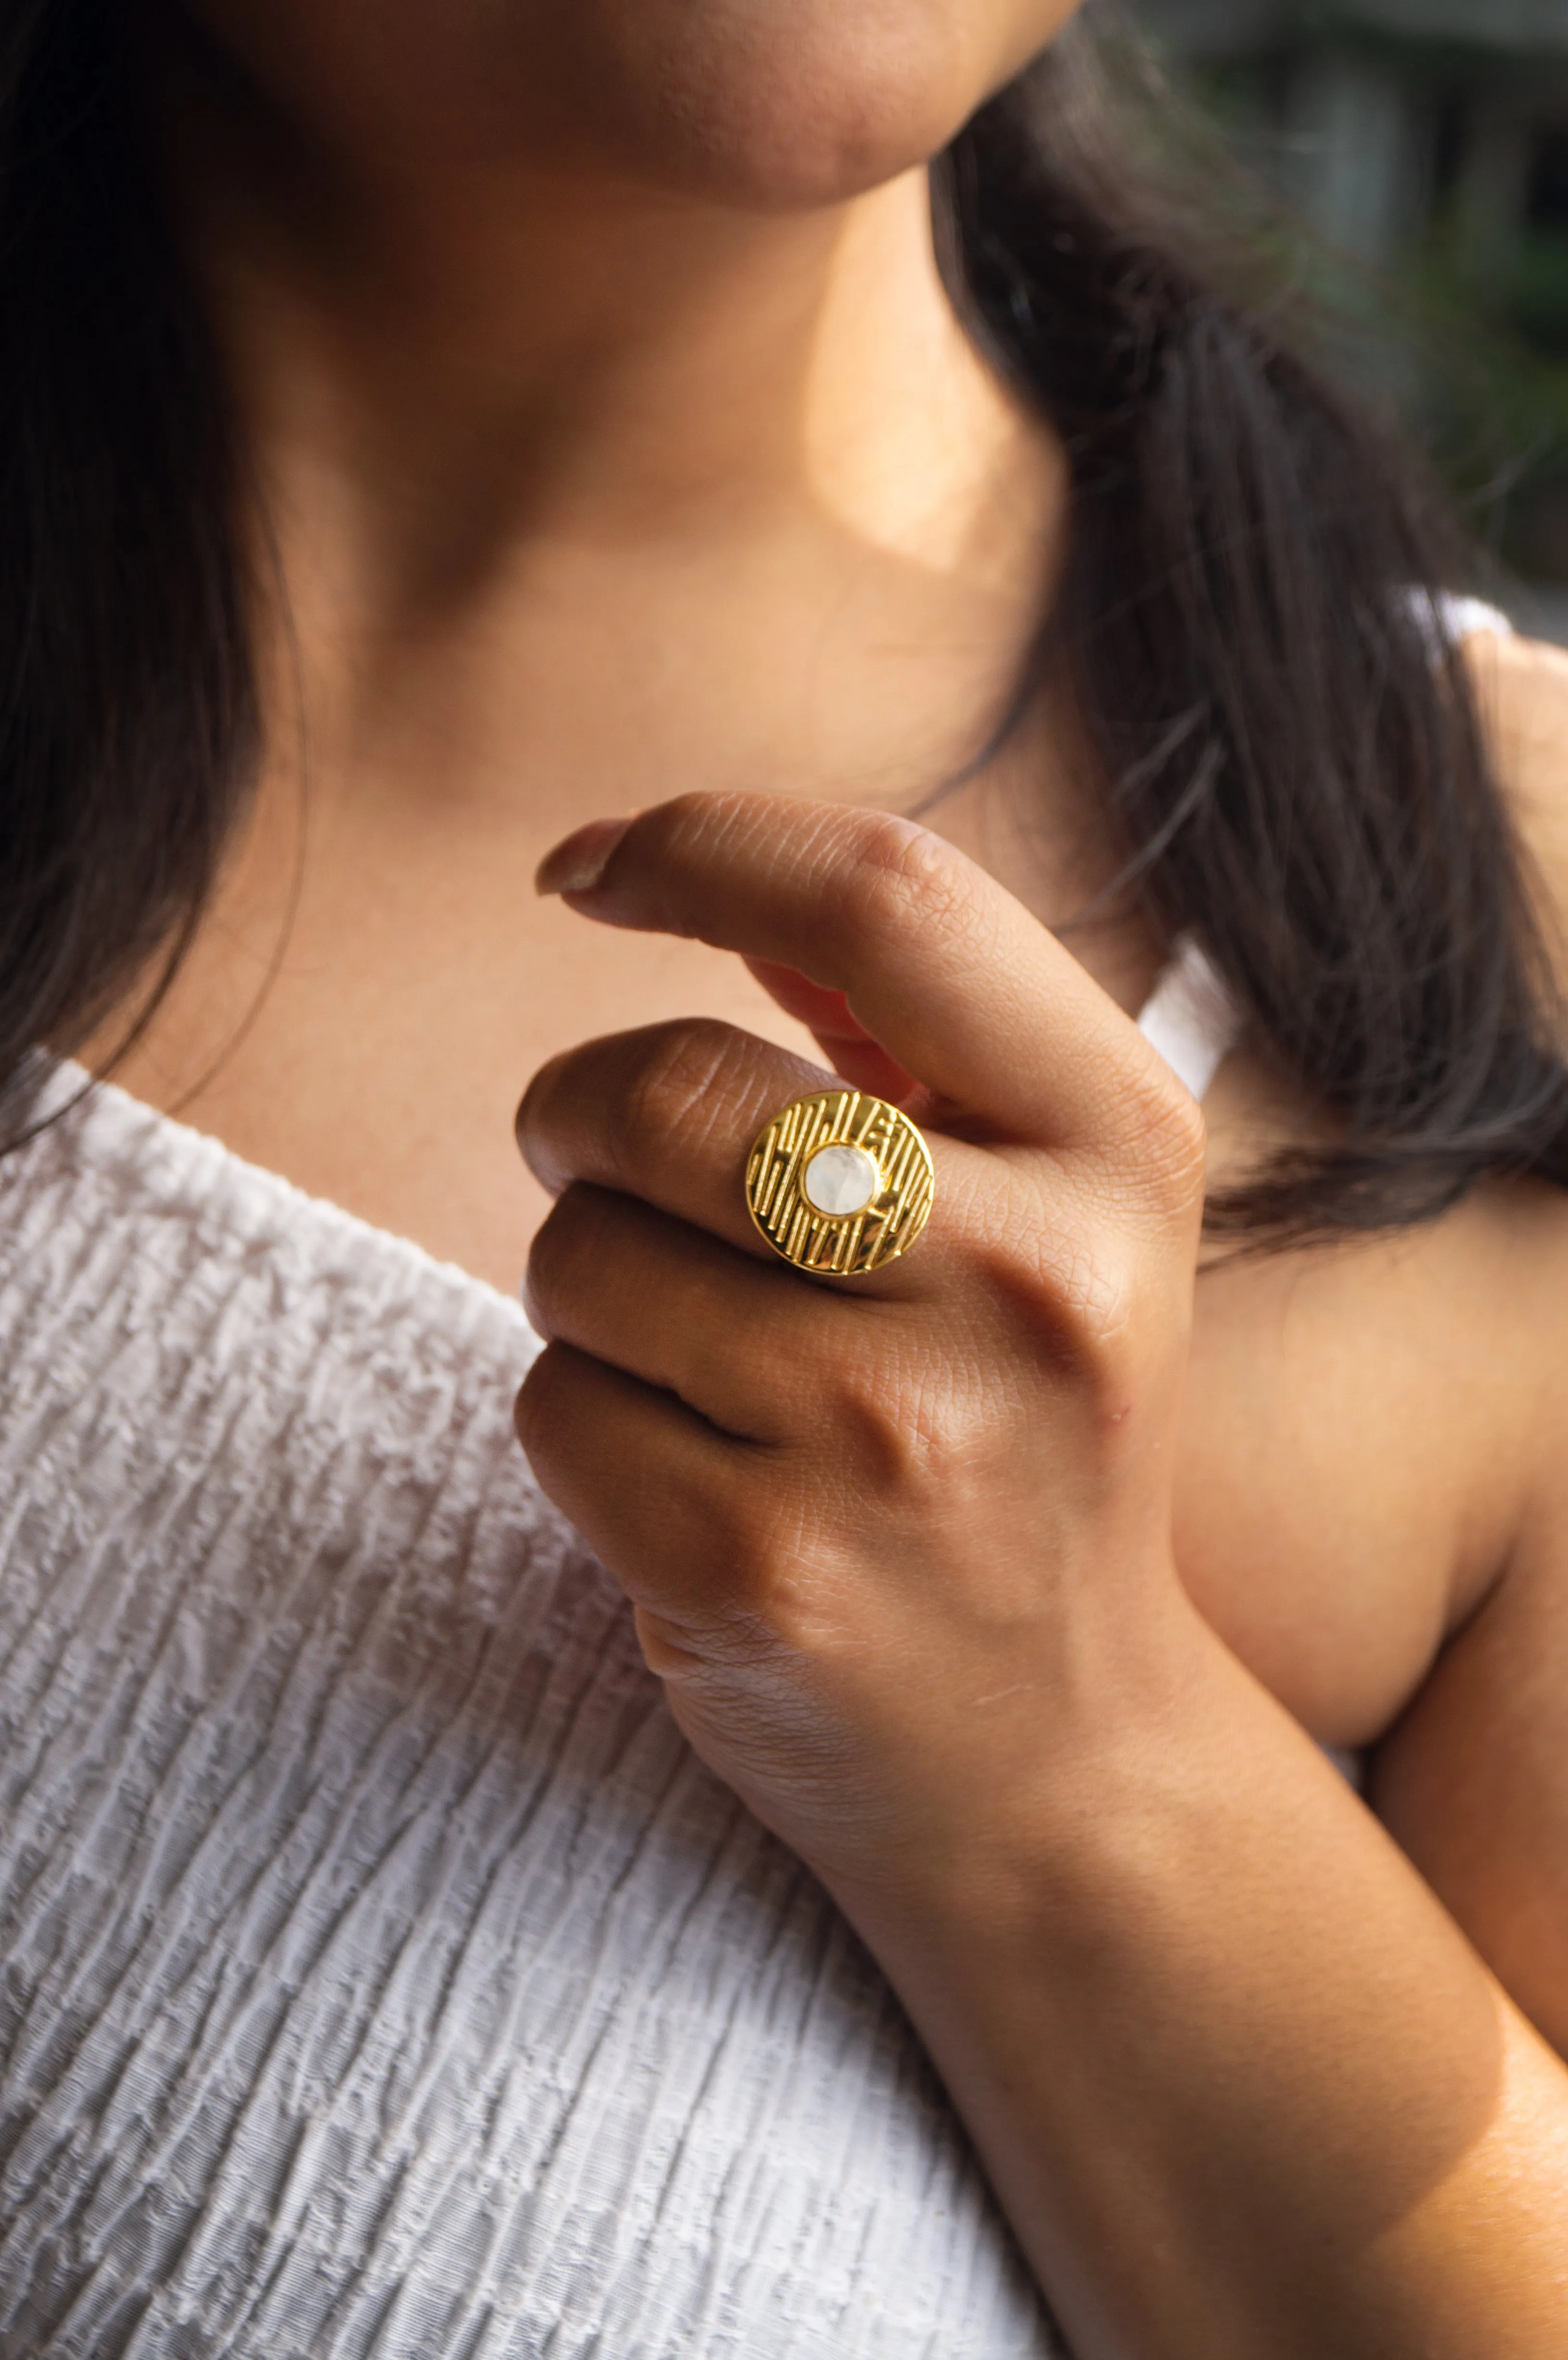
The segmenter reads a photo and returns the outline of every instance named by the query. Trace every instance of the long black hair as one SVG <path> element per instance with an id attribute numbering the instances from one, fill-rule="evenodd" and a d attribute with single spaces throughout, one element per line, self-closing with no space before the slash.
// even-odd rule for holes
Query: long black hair
<path id="1" fill-rule="evenodd" d="M 239 459 L 216 357 L 125 104 L 127 76 L 117 0 L 7 0 L 0 30 L 0 1081 L 14 1128 L 23 1115 L 38 1043 L 74 1046 L 152 969 L 167 983 L 193 930 L 252 777 L 257 745 L 257 708 L 236 534 Z"/>
<path id="2" fill-rule="evenodd" d="M 1227 296 L 1185 252 L 1119 129 L 1100 73 L 1091 15 L 968 125 L 937 169 L 937 197 L 956 296 L 992 357 L 1061 434 L 1073 475 L 1068 563 L 1036 660 L 1069 683 L 1096 753 L 1126 853 L 1125 880 L 1166 941 L 1194 934 L 1233 992 L 1254 1046 L 1330 1116 L 1329 1144 L 1294 1149 L 1210 1208 L 1214 1225 L 1263 1240 L 1362 1230 L 1433 1215 L 1487 1173 L 1533 1174 L 1568 1185 L 1568 1079 L 1556 1032 L 1556 999 L 1508 811 L 1491 774 L 1464 666 L 1440 641 L 1426 594 L 1464 561 L 1379 438 L 1281 338 L 1274 310 Z M 14 0 L 0 65 L 0 1081 L 26 1075 L 35 1043 L 70 1046 L 161 956 L 167 976 L 208 895 L 253 770 L 259 736 L 236 523 L 241 463 L 216 359 L 125 104 L 114 0 Z"/>

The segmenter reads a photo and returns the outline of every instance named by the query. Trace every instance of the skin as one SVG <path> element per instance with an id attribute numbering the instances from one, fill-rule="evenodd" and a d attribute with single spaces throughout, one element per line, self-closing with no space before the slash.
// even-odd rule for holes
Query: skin
<path id="1" fill-rule="evenodd" d="M 528 1299 L 549 1342 L 518 1407 L 535 1470 L 627 1587 L 650 1661 L 692 1742 L 828 1883 L 905 1997 L 1082 2355 L 1547 2354 L 1568 2296 L 1568 1916 L 1560 1867 L 1568 1833 L 1568 1482 L 1560 1309 L 1568 1289 L 1568 1206 L 1545 1189 L 1497 1185 L 1412 1237 L 1196 1271 L 1202 1184 L 1314 1120 L 1237 1057 L 1199 1116 L 1130 1023 L 1160 962 L 1135 916 L 1053 938 L 1115 863 L 1066 715 L 1044 708 L 928 833 L 897 819 L 983 746 L 1048 594 L 1063 524 L 1062 456 L 987 376 L 952 322 L 931 263 L 921 159 L 1060 23 L 1062 5 L 637 0 L 359 11 L 339 0 L 206 0 L 200 20 L 148 23 L 147 91 L 265 491 L 256 612 L 272 728 L 254 816 L 176 991 L 120 1077 L 258 1160 L 509 1287 L 535 1227 Z M 821 1067 L 801 1019 L 839 1069 L 907 1097 L 937 1153 L 939 1209 L 917 1255 L 855 1292 L 805 1282 L 761 1252 L 738 1193 L 750 1136 Z M 1500 760 L 1552 897 L 1568 880 L 1561 764 L 1568 663 L 1482 640 L 1475 656 Z M 1311 1741 L 1374 1748 L 1368 1810 Z"/>

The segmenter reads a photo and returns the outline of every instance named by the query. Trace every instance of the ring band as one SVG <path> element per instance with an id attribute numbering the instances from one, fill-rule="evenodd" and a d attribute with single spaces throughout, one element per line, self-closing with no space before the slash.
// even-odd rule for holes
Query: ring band
<path id="1" fill-rule="evenodd" d="M 838 1276 L 865 1275 L 906 1253 L 916 1243 L 930 1217 L 934 1195 L 934 1171 L 926 1142 L 919 1129 L 895 1107 L 875 1097 L 843 1087 L 811 1094 L 792 1101 L 773 1117 L 752 1145 L 746 1172 L 746 1195 L 752 1219 L 771 1248 L 797 1269 Z"/>

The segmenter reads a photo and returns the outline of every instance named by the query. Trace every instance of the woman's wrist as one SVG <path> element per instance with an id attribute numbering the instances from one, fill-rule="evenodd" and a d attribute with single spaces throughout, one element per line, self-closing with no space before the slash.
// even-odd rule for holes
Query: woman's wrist
<path id="1" fill-rule="evenodd" d="M 1011 1692 L 963 1699 L 964 1765 L 910 1798 L 910 1819 L 871 1874 L 845 1874 L 825 1861 L 811 1863 L 869 1939 L 872 1928 L 932 1943 L 951 1926 L 957 1949 L 973 1950 L 976 1936 L 1037 1950 L 1045 1929 L 1106 1896 L 1123 1872 L 1117 1863 L 1147 1863 L 1161 1831 L 1203 1810 L 1201 1764 L 1238 1684 L 1255 1686 L 1190 1601 L 1172 1571 L 1155 1567 L 1079 1605 L 1051 1649 L 1048 1677 L 1021 1676 Z M 1277 1707 L 1269 1707 L 1309 1755 L 1316 1750 Z"/>
<path id="2" fill-rule="evenodd" d="M 1430 1892 L 1317 1747 L 1193 1615 L 1145 1674 L 1101 1690 L 1104 1716 L 1087 1711 L 1041 1754 L 1046 1771 L 1029 1795 L 1006 1797 L 976 1824 L 973 1856 L 903 1886 L 833 1887 L 920 2029 L 1075 2351 L 1196 2360 L 1279 2355 L 1547 2354 L 1568 2238 L 1542 2202 L 1568 2152 L 1568 2087 Z"/>

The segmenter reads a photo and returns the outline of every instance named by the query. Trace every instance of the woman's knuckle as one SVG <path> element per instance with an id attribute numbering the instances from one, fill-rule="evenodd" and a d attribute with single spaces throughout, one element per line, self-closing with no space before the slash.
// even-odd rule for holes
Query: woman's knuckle
<path id="1" fill-rule="evenodd" d="M 567 1179 L 582 1150 L 583 1134 L 583 1050 L 564 1051 L 550 1059 L 532 1077 L 517 1107 L 513 1127 L 517 1146 L 529 1168 L 547 1187 L 555 1188 Z"/>
<path id="2" fill-rule="evenodd" d="M 1098 1172 L 1101 1191 L 1116 1204 L 1122 1219 L 1139 1208 L 1162 1227 L 1170 1218 L 1181 1218 L 1203 1202 L 1207 1156 L 1207 1128 L 1200 1103 L 1152 1050 L 1127 1061 L 1116 1080 L 1101 1141 L 1085 1155 L 1085 1167 Z"/>
<path id="3" fill-rule="evenodd" d="M 618 1167 L 626 1168 L 643 1140 L 675 1135 L 695 1142 L 724 1103 L 725 1085 L 733 1076 L 742 1036 L 719 1020 L 690 1019 L 660 1026 L 648 1044 L 640 1067 L 615 1111 L 613 1153 Z"/>
<path id="4" fill-rule="evenodd" d="M 541 1228 L 529 1249 L 524 1284 L 524 1306 L 537 1332 L 548 1338 L 555 1332 L 560 1321 L 563 1296 L 557 1243 L 547 1240 Z"/>
<path id="5" fill-rule="evenodd" d="M 558 1311 L 570 1296 L 582 1264 L 584 1243 L 583 1233 L 588 1194 L 575 1185 L 565 1191 L 534 1236 L 528 1253 L 527 1286 L 530 1304 L 546 1315 Z"/>
<path id="6" fill-rule="evenodd" d="M 1207 1129 L 1201 1104 L 1183 1085 L 1160 1076 L 1148 1118 L 1147 1131 L 1152 1155 L 1168 1186 L 1183 1196 L 1202 1189 L 1207 1150 Z"/>
<path id="7" fill-rule="evenodd" d="M 947 1475 L 967 1457 L 977 1433 L 967 1366 L 937 1349 L 922 1352 L 907 1341 L 893 1368 L 881 1357 L 835 1368 L 823 1393 L 822 1413 L 859 1484 L 872 1496 L 920 1493 L 936 1498 Z"/>
<path id="8" fill-rule="evenodd" d="M 735 1487 L 705 1502 L 704 1519 L 711 1590 L 745 1616 L 768 1621 L 770 1602 L 790 1593 L 800 1576 L 805 1537 L 799 1503 L 791 1501 L 785 1487 L 756 1483 Z"/>
<path id="9" fill-rule="evenodd" d="M 561 1426 L 561 1359 L 552 1347 L 547 1345 L 532 1363 L 515 1398 L 513 1418 L 515 1431 L 526 1458 L 537 1470 L 552 1459 Z"/>
<path id="10" fill-rule="evenodd" d="M 1123 1237 L 1083 1242 L 1069 1273 L 1069 1298 L 1075 1313 L 1074 1330 L 1084 1371 L 1095 1371 L 1110 1349 L 1133 1331 L 1140 1290 L 1134 1259 Z"/>
<path id="11" fill-rule="evenodd" d="M 933 833 L 887 813 L 861 814 L 854 840 L 855 858 L 844 882 L 846 915 L 853 925 L 876 936 L 906 933 L 911 925 L 947 927 L 963 900 L 964 872 L 957 855 Z"/>
<path id="12" fill-rule="evenodd" d="M 1180 1086 L 1173 1091 L 1166 1093 L 1146 1132 L 1148 1153 L 1146 1181 L 1152 1191 L 1158 1211 L 1168 1220 L 1185 1221 L 1201 1211 L 1205 1194 L 1207 1164 L 1207 1131 L 1202 1109 Z"/>
<path id="13" fill-rule="evenodd" d="M 520 1145 L 528 1135 L 548 1114 L 571 1055 L 569 1051 L 550 1056 L 533 1075 L 523 1092 L 516 1112 L 514 1128 Z"/>
<path id="14" fill-rule="evenodd" d="M 1070 1377 L 1127 1324 L 1133 1295 L 1135 1244 L 1123 1208 L 1108 1193 L 1081 1185 L 1062 1194 L 1041 1216 L 1008 1235 L 990 1239 L 973 1259 L 972 1284 L 977 1299 L 986 1306 L 989 1317 L 976 1339 L 976 1353 L 1001 1351 L 1011 1363 Z"/>

